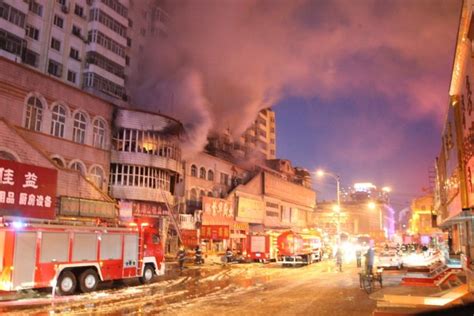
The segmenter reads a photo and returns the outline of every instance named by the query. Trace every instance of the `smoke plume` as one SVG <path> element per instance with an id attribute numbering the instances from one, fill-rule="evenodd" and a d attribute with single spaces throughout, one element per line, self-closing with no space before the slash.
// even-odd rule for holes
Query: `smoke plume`
<path id="1" fill-rule="evenodd" d="M 149 42 L 141 59 L 146 67 L 135 75 L 132 98 L 139 105 L 171 115 L 182 121 L 189 135 L 188 150 L 202 150 L 209 132 L 229 129 L 234 136 L 240 135 L 255 119 L 259 110 L 273 105 L 283 97 L 293 96 L 307 98 L 331 99 L 343 95 L 356 96 L 366 89 L 374 90 L 384 98 L 384 106 L 390 107 L 393 114 L 402 117 L 439 116 L 445 100 L 434 100 L 431 91 L 438 89 L 447 90 L 445 79 L 441 79 L 432 73 L 439 70 L 440 61 L 435 59 L 433 51 L 447 51 L 445 43 L 435 40 L 448 32 L 455 33 L 445 23 L 453 14 L 451 1 L 366 1 L 262 0 L 196 1 L 177 0 L 165 2 L 165 8 L 170 13 L 167 35 Z M 394 101 L 400 94 L 408 101 L 402 107 Z"/>

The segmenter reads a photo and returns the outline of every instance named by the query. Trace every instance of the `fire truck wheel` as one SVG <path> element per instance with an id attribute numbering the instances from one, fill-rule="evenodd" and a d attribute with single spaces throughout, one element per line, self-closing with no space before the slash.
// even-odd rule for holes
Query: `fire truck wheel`
<path id="1" fill-rule="evenodd" d="M 152 266 L 147 264 L 148 265 L 145 265 L 143 272 L 143 276 L 139 278 L 139 279 L 142 284 L 147 284 L 151 282 L 154 276 L 154 270 Z"/>
<path id="2" fill-rule="evenodd" d="M 76 288 L 77 282 L 75 275 L 70 271 L 63 271 L 60 276 L 58 281 L 56 290 L 58 294 L 63 295 L 70 295 L 74 293 Z"/>
<path id="3" fill-rule="evenodd" d="M 99 280 L 98 276 L 95 270 L 93 269 L 88 269 L 81 273 L 81 274 L 79 278 L 79 284 L 81 292 L 86 293 L 91 292 L 95 290 L 98 284 Z"/>

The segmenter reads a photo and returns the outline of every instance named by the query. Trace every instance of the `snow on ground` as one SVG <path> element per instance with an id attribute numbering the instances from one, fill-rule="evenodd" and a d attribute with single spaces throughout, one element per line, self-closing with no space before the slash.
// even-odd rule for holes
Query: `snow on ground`
<path id="1" fill-rule="evenodd" d="M 74 315 L 93 314 L 153 314 L 176 315 L 243 314 L 254 315 L 276 313 L 280 310 L 290 314 L 309 313 L 318 303 L 327 306 L 319 311 L 333 311 L 333 307 L 327 305 L 326 300 L 336 305 L 341 304 L 356 311 L 362 308 L 365 313 L 357 313 L 352 315 L 365 315 L 373 309 L 374 304 L 363 291 L 359 291 L 357 271 L 353 263 L 345 265 L 343 273 L 336 272 L 332 260 L 303 267 L 282 268 L 280 264 L 236 264 L 225 266 L 207 265 L 199 267 L 190 267 L 181 271 L 175 271 L 153 284 L 102 290 L 94 293 L 69 297 L 67 301 L 53 300 L 47 297 L 40 298 L 50 300 L 39 305 L 8 307 L 0 307 L 0 312 L 7 312 L 13 315 L 32 315 L 65 313 Z M 268 309 L 261 307 L 268 305 Z M 297 308 L 292 304 L 298 304 Z M 325 315 L 324 312 L 317 315 Z"/>

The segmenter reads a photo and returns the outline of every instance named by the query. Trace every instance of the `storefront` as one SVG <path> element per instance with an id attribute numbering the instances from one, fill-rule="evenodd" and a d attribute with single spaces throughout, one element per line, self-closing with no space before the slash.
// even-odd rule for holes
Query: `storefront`
<path id="1" fill-rule="evenodd" d="M 201 243 L 207 253 L 220 253 L 225 251 L 230 245 L 230 231 L 234 224 L 234 208 L 232 202 L 224 199 L 203 196 L 202 199 L 203 210 L 202 215 L 202 225 L 200 229 L 200 235 Z"/>
<path id="2" fill-rule="evenodd" d="M 230 236 L 231 242 L 230 247 L 234 250 L 238 252 L 242 252 L 245 247 L 245 245 L 249 231 L 249 225 L 248 223 L 240 222 L 234 222 L 234 224 L 232 228 Z"/>

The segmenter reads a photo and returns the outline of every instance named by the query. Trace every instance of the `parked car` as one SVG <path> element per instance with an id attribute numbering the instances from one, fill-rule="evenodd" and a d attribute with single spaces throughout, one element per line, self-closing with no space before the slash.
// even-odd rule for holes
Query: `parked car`
<path id="1" fill-rule="evenodd" d="M 377 256 L 376 265 L 377 267 L 390 268 L 394 268 L 401 269 L 403 266 L 403 262 L 401 256 L 398 255 L 396 250 L 391 250 L 387 251 L 381 251 L 379 255 Z"/>

